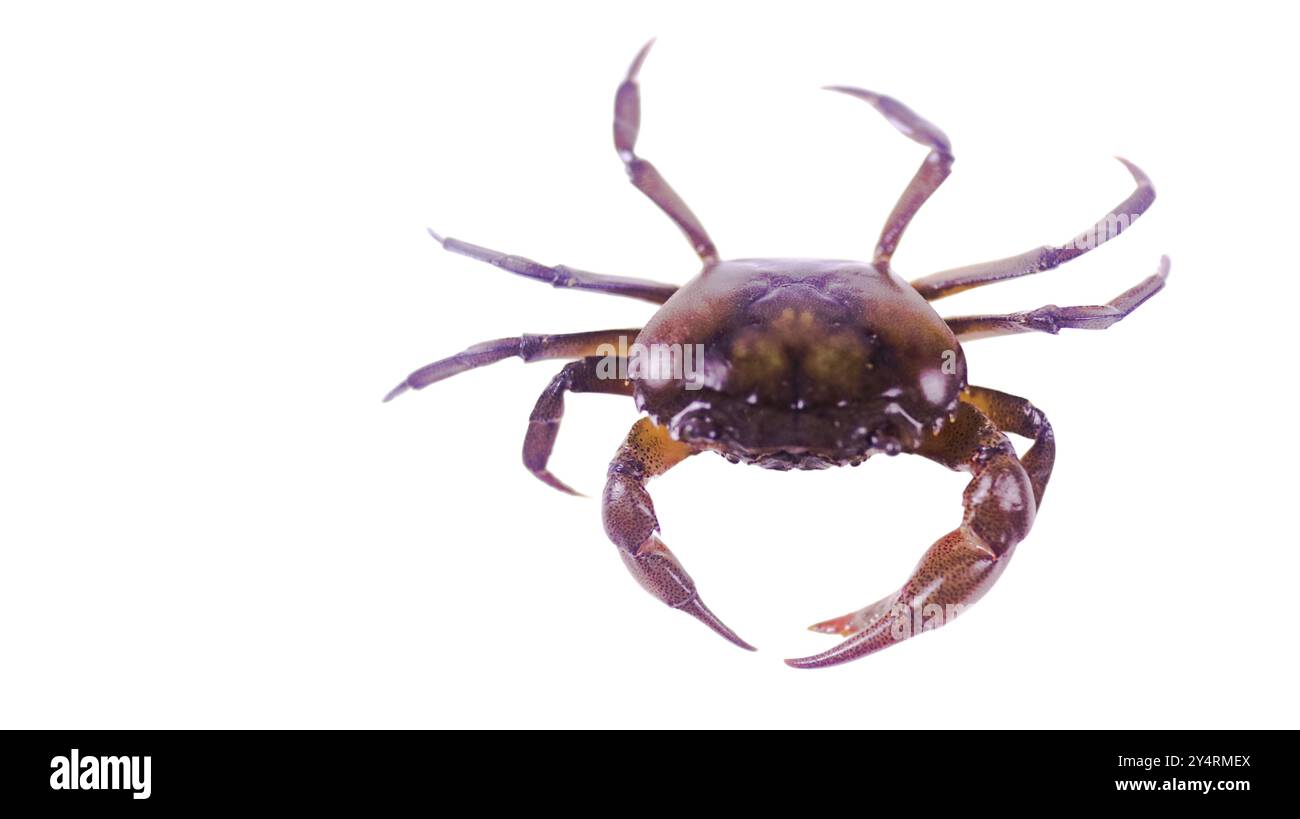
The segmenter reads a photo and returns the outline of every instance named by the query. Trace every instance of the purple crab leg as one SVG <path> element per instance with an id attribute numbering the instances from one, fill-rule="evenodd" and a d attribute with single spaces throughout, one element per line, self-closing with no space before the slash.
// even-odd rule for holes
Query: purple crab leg
<path id="1" fill-rule="evenodd" d="M 493 340 L 476 344 L 459 353 L 424 366 L 413 372 L 387 394 L 383 400 L 387 402 L 410 390 L 419 390 L 457 374 L 516 356 L 527 362 L 551 359 L 574 359 L 595 355 L 607 346 L 617 349 L 621 340 L 632 341 L 639 333 L 640 329 L 614 329 L 567 334 L 547 335 L 526 335 Z"/>
<path id="2" fill-rule="evenodd" d="M 587 290 L 638 299 L 658 304 L 664 303 L 679 288 L 675 285 L 643 279 L 594 273 L 562 265 L 546 266 L 525 257 L 503 253 L 456 239 L 442 236 L 430 229 L 429 234 L 448 251 L 479 260 L 520 276 L 546 282 L 559 289 Z"/>
<path id="3" fill-rule="evenodd" d="M 934 300 L 972 288 L 1049 270 L 1080 256 L 1115 237 L 1132 225 L 1150 206 L 1155 198 L 1155 190 L 1150 180 L 1142 170 L 1127 160 L 1117 157 L 1137 182 L 1134 191 L 1113 210 L 1087 230 L 1060 246 L 1042 246 L 1014 256 L 935 273 L 912 282 L 912 286 L 928 300 Z"/>
<path id="4" fill-rule="evenodd" d="M 555 489 L 574 495 L 581 495 L 550 472 L 547 465 L 555 444 L 564 412 L 564 397 L 566 393 L 598 393 L 631 396 L 633 392 L 633 381 L 618 376 L 627 373 L 626 358 L 588 357 L 566 364 L 552 380 L 539 398 L 532 412 L 523 448 L 523 460 L 526 467 L 533 475 Z"/>
<path id="5" fill-rule="evenodd" d="M 880 235 L 874 255 L 874 263 L 879 266 L 888 266 L 905 230 L 917 212 L 950 174 L 954 158 L 948 137 L 937 127 L 894 98 L 859 88 L 844 86 L 828 86 L 827 89 L 859 98 L 869 103 L 903 134 L 914 141 L 931 148 L 929 153 L 891 212 Z"/>
<path id="6" fill-rule="evenodd" d="M 660 208 L 682 231 L 706 267 L 718 261 L 718 251 L 700 221 L 685 202 L 671 187 L 650 162 L 636 155 L 635 149 L 640 127 L 640 94 L 637 79 L 639 71 L 654 41 L 650 40 L 637 54 L 616 94 L 613 128 L 615 146 L 633 185 L 640 190 Z"/>
<path id="7" fill-rule="evenodd" d="M 1089 329 L 1104 329 L 1120 321 L 1164 287 L 1170 270 L 1169 256 L 1163 256 L 1157 272 L 1104 305 L 1062 307 L 1047 305 L 1033 310 L 1007 314 L 979 315 L 944 318 L 953 332 L 962 342 L 982 338 L 1036 331 L 1055 334 L 1064 328 Z"/>

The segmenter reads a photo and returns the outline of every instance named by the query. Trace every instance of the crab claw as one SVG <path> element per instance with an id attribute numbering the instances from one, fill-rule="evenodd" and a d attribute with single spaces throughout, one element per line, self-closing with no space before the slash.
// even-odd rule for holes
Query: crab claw
<path id="1" fill-rule="evenodd" d="M 858 611 L 813 625 L 811 630 L 848 637 L 836 647 L 812 656 L 785 661 L 794 668 L 823 668 L 860 658 L 950 622 L 989 590 L 1007 566 L 1017 545 L 1029 532 L 1050 471 L 1054 447 L 1049 426 L 1043 416 L 1029 428 L 1025 418 L 1042 416 L 1022 410 L 1029 405 L 1021 399 L 976 388 L 969 400 L 978 401 L 995 417 L 1020 434 L 1033 434 L 1037 442 L 1022 461 L 1000 429 L 978 407 L 963 403 L 954 422 L 927 443 L 920 452 L 953 468 L 971 471 L 972 478 L 964 494 L 963 524 L 933 544 L 900 590 Z"/>
<path id="2" fill-rule="evenodd" d="M 644 417 L 634 425 L 610 466 L 602 500 L 605 529 L 628 570 L 643 588 L 667 606 L 686 612 L 735 645 L 750 651 L 756 650 L 721 621 L 701 600 L 694 582 L 676 557 L 661 539 L 652 501 L 645 485 L 648 480 L 663 473 L 695 452 L 690 446 L 672 438 L 667 429 Z"/>
<path id="3" fill-rule="evenodd" d="M 813 630 L 839 634 L 849 637 L 833 649 L 808 657 L 785 660 L 786 664 L 796 668 L 816 668 L 832 666 L 863 657 L 948 623 L 981 597 L 993 584 L 1004 569 L 1011 556 L 1010 548 L 999 556 L 970 533 L 959 529 L 941 539 L 932 547 L 907 583 L 899 592 L 861 610 L 814 626 Z"/>
<path id="4" fill-rule="evenodd" d="M 641 586 L 666 605 L 691 615 L 728 641 L 741 648 L 751 651 L 757 650 L 737 635 L 734 631 L 723 623 L 701 600 L 693 580 L 655 532 L 639 548 L 631 552 L 620 550 L 624 563 Z"/>

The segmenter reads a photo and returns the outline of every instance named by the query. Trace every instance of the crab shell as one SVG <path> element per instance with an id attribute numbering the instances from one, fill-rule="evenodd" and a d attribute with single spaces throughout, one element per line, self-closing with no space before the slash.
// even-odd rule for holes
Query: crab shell
<path id="1" fill-rule="evenodd" d="M 966 364 L 960 345 L 946 323 L 914 289 L 892 272 L 862 262 L 803 259 L 741 259 L 714 263 L 673 295 L 644 327 L 632 352 L 647 359 L 633 369 L 637 405 L 678 440 L 720 452 L 730 459 L 778 469 L 815 469 L 860 462 L 873 454 L 913 451 L 954 412 L 966 383 Z"/>

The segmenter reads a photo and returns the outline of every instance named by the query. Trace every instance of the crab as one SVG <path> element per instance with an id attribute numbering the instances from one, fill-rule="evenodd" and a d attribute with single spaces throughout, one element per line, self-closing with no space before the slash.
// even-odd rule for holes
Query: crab
<path id="1" fill-rule="evenodd" d="M 1062 245 L 1047 245 L 1005 258 L 939 272 L 908 282 L 893 270 L 890 262 L 911 219 L 949 175 L 955 157 L 945 133 L 894 98 L 857 87 L 827 87 L 871 105 L 903 134 L 929 151 L 888 217 L 870 261 L 790 258 L 722 259 L 702 223 L 651 163 L 636 153 L 640 114 L 638 75 L 653 40 L 638 52 L 615 95 L 613 141 L 632 183 L 681 229 L 703 265 L 696 276 L 683 286 L 543 264 L 429 232 L 445 249 L 557 287 L 625 296 L 661 305 L 641 328 L 511 337 L 481 343 L 414 371 L 383 400 L 513 356 L 528 361 L 568 359 L 533 408 L 523 446 L 525 468 L 545 483 L 566 493 L 574 491 L 547 469 L 569 392 L 630 395 L 641 414 L 611 461 L 601 501 L 605 531 L 635 580 L 662 603 L 698 619 L 738 647 L 754 650 L 705 606 L 695 584 L 663 539 L 646 483 L 697 453 L 713 451 L 732 461 L 781 470 L 857 465 L 874 455 L 916 454 L 969 475 L 960 525 L 934 542 L 903 586 L 870 606 L 810 627 L 845 639 L 826 652 L 785 662 L 796 668 L 828 667 L 860 658 L 948 622 L 990 590 L 1031 528 L 1053 469 L 1054 432 L 1045 414 L 1027 399 L 969 383 L 962 343 L 996 335 L 1110 327 L 1164 287 L 1170 262 L 1163 256 L 1156 272 L 1106 304 L 942 318 L 931 302 L 965 290 L 1051 270 L 1118 235 L 1152 204 L 1156 192 L 1139 167 L 1120 158 L 1136 184 L 1129 196 L 1091 228 Z M 1033 441 L 1019 456 L 1007 434 Z"/>

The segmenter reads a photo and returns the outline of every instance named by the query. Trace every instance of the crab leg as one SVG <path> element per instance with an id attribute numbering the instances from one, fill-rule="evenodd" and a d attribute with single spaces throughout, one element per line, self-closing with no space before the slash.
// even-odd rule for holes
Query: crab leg
<path id="1" fill-rule="evenodd" d="M 1112 211 L 1087 230 L 1060 246 L 1042 246 L 1018 255 L 935 273 L 912 282 L 912 286 L 928 300 L 934 300 L 972 288 L 1052 269 L 1087 252 L 1117 236 L 1146 211 L 1155 199 L 1155 190 L 1150 180 L 1142 170 L 1127 160 L 1117 157 L 1135 179 L 1136 189 Z"/>
<path id="2" fill-rule="evenodd" d="M 626 359 L 595 357 L 588 357 L 566 364 L 553 379 L 539 398 L 532 412 L 523 447 L 523 461 L 529 471 L 549 486 L 570 494 L 581 495 L 552 474 L 547 467 L 559 430 L 564 411 L 564 396 L 566 392 L 615 394 L 629 396 L 633 394 L 633 381 L 617 376 L 626 373 Z"/>
<path id="3" fill-rule="evenodd" d="M 913 573 L 897 592 L 862 610 L 813 626 L 813 630 L 851 635 L 837 646 L 819 655 L 785 661 L 796 669 L 826 667 L 862 657 L 948 622 L 986 594 L 1008 564 L 1016 545 L 1028 534 L 1036 512 L 1035 495 L 1041 492 L 1050 471 L 1050 449 L 1039 450 L 1047 471 L 1038 470 L 1040 483 L 1036 486 L 1004 434 L 973 403 L 961 403 L 955 420 L 924 445 L 920 453 L 955 469 L 970 471 L 973 476 L 963 495 L 964 514 L 961 526 L 941 538 L 928 550 Z M 1050 441 L 1050 426 L 1044 439 Z"/>
<path id="4" fill-rule="evenodd" d="M 693 581 L 660 537 L 660 528 L 645 483 L 696 452 L 693 448 L 670 437 L 666 428 L 656 425 L 650 418 L 643 418 L 635 424 L 610 465 L 603 497 L 603 518 L 607 534 L 617 547 L 626 566 L 642 587 L 668 606 L 688 613 L 737 646 L 750 650 L 755 650 L 717 618 L 701 600 Z"/>
<path id="5" fill-rule="evenodd" d="M 962 341 L 1035 331 L 1056 334 L 1061 328 L 1104 329 L 1120 321 L 1163 288 L 1169 273 L 1170 263 L 1168 256 L 1163 256 L 1157 272 L 1104 305 L 1064 307 L 1049 305 L 1029 311 L 1008 314 L 963 316 L 944 319 L 954 334 Z"/>
<path id="6" fill-rule="evenodd" d="M 636 278 L 594 273 L 564 266 L 546 266 L 525 257 L 503 253 L 456 239 L 442 236 L 430 229 L 429 233 L 446 250 L 484 262 L 517 275 L 549 283 L 556 288 L 593 291 L 639 299 L 661 305 L 679 288 L 675 285 Z"/>
<path id="7" fill-rule="evenodd" d="M 904 104 L 894 98 L 863 89 L 845 86 L 829 86 L 827 89 L 859 98 L 871 104 L 905 136 L 931 149 L 927 156 L 891 212 L 880 235 L 874 255 L 874 264 L 887 267 L 907 226 L 921 207 L 951 173 L 954 157 L 948 138 L 939 128 L 918 115 Z"/>
<path id="8" fill-rule="evenodd" d="M 413 372 L 384 397 L 385 403 L 410 390 L 418 390 L 462 372 L 491 364 L 512 357 L 518 357 L 527 362 L 550 359 L 574 359 L 597 354 L 602 346 L 618 347 L 620 339 L 633 340 L 639 333 L 640 329 L 614 329 L 567 334 L 547 335 L 526 335 L 493 340 L 476 344 L 459 353 L 424 366 Z"/>
<path id="9" fill-rule="evenodd" d="M 682 231 L 703 263 L 707 266 L 717 261 L 718 255 L 716 248 L 700 221 L 681 197 L 674 191 L 650 162 L 637 156 L 635 150 L 640 128 L 640 96 L 637 75 L 654 41 L 650 40 L 637 54 L 616 94 L 613 128 L 615 146 L 632 183 L 657 205 Z"/>

